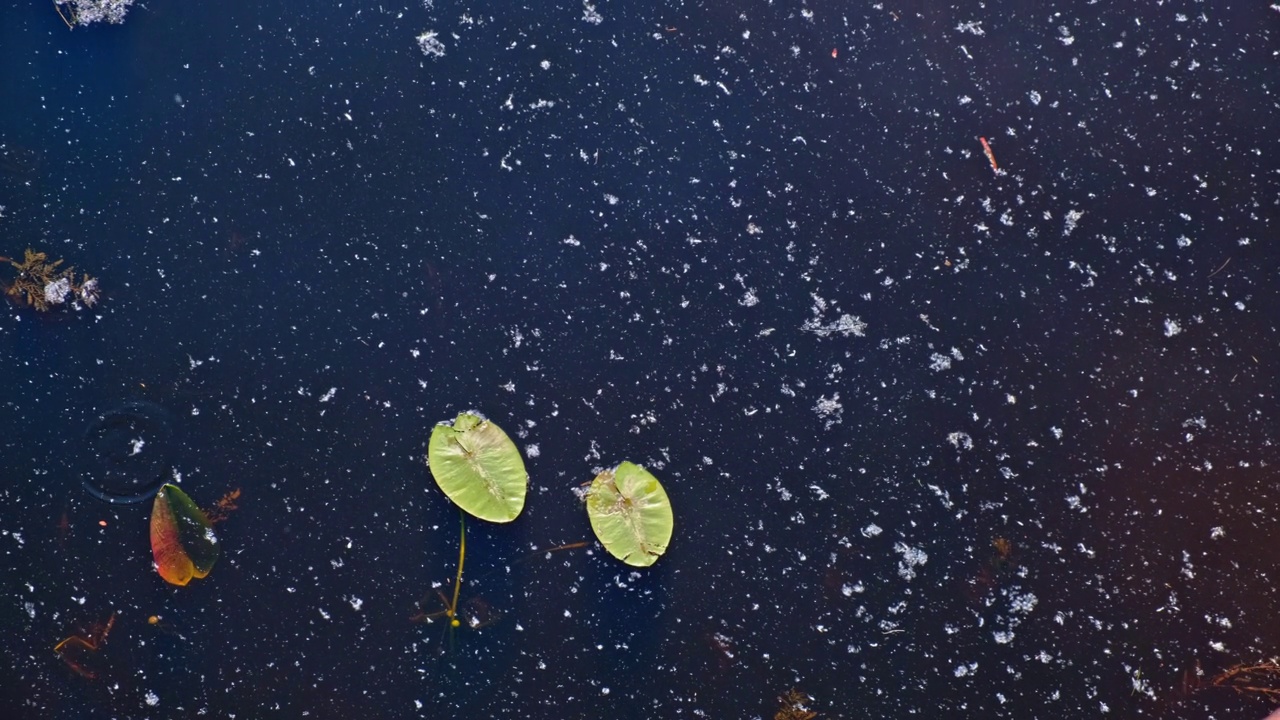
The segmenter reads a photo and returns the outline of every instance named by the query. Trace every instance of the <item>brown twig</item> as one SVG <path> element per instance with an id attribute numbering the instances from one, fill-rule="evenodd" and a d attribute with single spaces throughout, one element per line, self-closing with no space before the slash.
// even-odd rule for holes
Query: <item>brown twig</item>
<path id="1" fill-rule="evenodd" d="M 71 657 L 67 652 L 73 647 L 77 647 L 89 652 L 98 652 L 106 642 L 109 634 L 115 622 L 117 614 L 113 612 L 109 619 L 104 626 L 95 627 L 92 631 L 83 636 L 77 635 L 70 636 L 58 643 L 54 648 L 54 652 L 71 670 L 88 679 L 96 679 L 97 673 Z"/>
<path id="2" fill-rule="evenodd" d="M 1241 694 L 1261 696 L 1273 700 L 1280 700 L 1280 664 L 1274 659 L 1251 665 L 1240 664 L 1230 667 L 1209 679 L 1207 686 L 1227 688 Z"/>
<path id="3" fill-rule="evenodd" d="M 70 30 L 74 30 L 74 24 L 65 17 L 60 8 L 57 0 L 54 0 L 54 4 L 55 10 L 59 16 L 64 22 Z"/>
<path id="4" fill-rule="evenodd" d="M 1226 261 L 1218 268 L 1207 277 L 1207 279 L 1212 277 L 1216 275 L 1220 272 L 1228 265 L 1231 260 L 1229 256 Z"/>

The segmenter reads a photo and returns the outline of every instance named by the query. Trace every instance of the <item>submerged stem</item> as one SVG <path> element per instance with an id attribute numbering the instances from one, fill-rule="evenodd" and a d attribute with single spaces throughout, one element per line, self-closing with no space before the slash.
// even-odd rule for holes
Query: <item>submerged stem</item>
<path id="1" fill-rule="evenodd" d="M 460 623 L 456 616 L 456 610 L 460 592 L 460 586 L 465 558 L 465 514 L 460 512 L 460 523 L 461 531 L 460 544 L 459 565 L 452 600 L 448 608 L 448 616 L 453 627 L 458 627 Z"/>

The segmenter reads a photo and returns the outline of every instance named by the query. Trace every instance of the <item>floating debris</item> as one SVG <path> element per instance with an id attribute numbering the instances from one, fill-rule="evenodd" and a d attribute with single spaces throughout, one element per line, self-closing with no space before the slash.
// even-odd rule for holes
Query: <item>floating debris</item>
<path id="1" fill-rule="evenodd" d="M 778 699 L 782 705 L 774 716 L 774 720 L 811 720 L 816 717 L 816 713 L 809 708 L 809 704 L 813 701 L 812 697 L 793 688 Z"/>
<path id="2" fill-rule="evenodd" d="M 70 307 L 77 310 L 96 305 L 100 298 L 100 288 L 97 279 L 85 274 L 77 283 L 74 268 L 60 269 L 63 259 L 50 262 L 46 253 L 38 252 L 28 248 L 22 261 L 0 256 L 0 260 L 8 263 L 19 271 L 17 277 L 3 288 L 5 293 L 15 304 L 29 306 L 40 312 L 49 312 L 56 309 Z"/>
<path id="3" fill-rule="evenodd" d="M 119 24 L 123 22 L 128 11 L 134 0 L 54 0 L 55 9 L 66 25 L 73 30 L 76 25 L 86 25 L 100 21 L 113 24 Z M 63 13 L 63 7 L 67 7 L 67 12 Z"/>

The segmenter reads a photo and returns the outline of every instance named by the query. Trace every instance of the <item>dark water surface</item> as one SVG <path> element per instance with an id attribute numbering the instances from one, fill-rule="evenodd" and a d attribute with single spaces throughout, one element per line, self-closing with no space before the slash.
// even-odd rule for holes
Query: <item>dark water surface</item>
<path id="1" fill-rule="evenodd" d="M 1261 717 L 1272 708 L 1257 694 L 1203 686 L 1225 668 L 1278 656 L 1276 378 L 1278 163 L 1276 72 L 1280 13 L 1256 3 L 1234 9 L 1177 1 L 1131 9 L 1077 1 L 1044 5 L 892 3 L 436 3 L 423 4 L 171 3 L 134 7 L 124 25 L 67 29 L 47 4 L 0 8 L 0 255 L 37 247 L 101 278 L 105 299 L 94 311 L 51 322 L 14 306 L 0 311 L 4 451 L 0 456 L 0 715 L 15 718 L 311 717 L 773 718 L 782 692 L 801 689 L 820 718 Z M 168 469 L 202 506 L 239 487 L 241 509 L 217 527 L 224 554 L 209 578 L 176 589 L 154 573 L 148 539 L 149 504 L 109 505 L 81 486 L 102 464 L 89 430 L 105 413 L 159 407 Z M 457 514 L 422 462 L 431 426 L 472 408 L 501 424 L 526 452 L 531 496 L 512 525 L 469 524 L 464 602 L 496 623 L 452 635 L 409 618 L 436 609 L 457 568 Z M 575 488 L 625 458 L 662 478 L 677 515 L 670 552 L 653 567 L 635 572 L 599 548 L 536 552 L 593 537 Z M 97 678 L 75 674 L 52 647 L 116 613 L 108 642 L 76 656 Z M 445 55 L 424 55 L 415 37 L 435 30 Z M 978 137 L 988 138 L 1002 174 L 985 159 Z"/>

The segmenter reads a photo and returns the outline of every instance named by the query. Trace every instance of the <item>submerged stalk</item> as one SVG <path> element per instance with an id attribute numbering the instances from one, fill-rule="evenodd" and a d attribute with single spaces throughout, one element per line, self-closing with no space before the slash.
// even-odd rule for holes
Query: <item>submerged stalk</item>
<path id="1" fill-rule="evenodd" d="M 460 592 L 460 586 L 465 558 L 465 514 L 460 512 L 460 548 L 458 568 L 452 600 L 448 608 L 448 616 L 453 627 L 458 627 L 460 623 L 456 616 L 456 609 Z"/>

